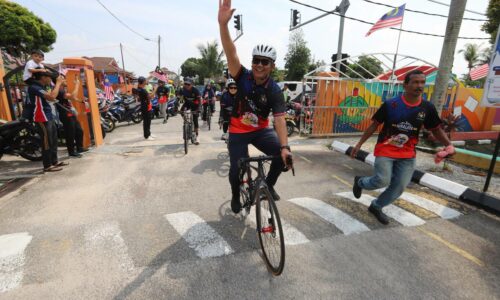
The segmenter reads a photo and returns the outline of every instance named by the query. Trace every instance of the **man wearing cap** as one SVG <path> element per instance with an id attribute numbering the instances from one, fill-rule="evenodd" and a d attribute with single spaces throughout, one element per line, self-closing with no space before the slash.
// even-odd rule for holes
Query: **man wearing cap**
<path id="1" fill-rule="evenodd" d="M 272 155 L 278 157 L 272 161 L 266 181 L 272 196 L 276 201 L 280 199 L 274 188 L 279 176 L 284 169 L 291 154 L 290 148 L 288 144 L 286 124 L 284 117 L 285 113 L 285 103 L 282 91 L 270 76 L 275 66 L 275 61 L 277 57 L 276 51 L 273 47 L 266 45 L 258 45 L 253 49 L 251 70 L 244 68 L 241 64 L 234 44 L 231 38 L 227 24 L 231 19 L 234 11 L 231 7 L 231 0 L 219 0 L 219 6 L 218 19 L 222 44 L 227 58 L 228 69 L 231 77 L 235 79 L 238 91 L 235 98 L 229 128 L 229 140 L 228 145 L 230 157 L 230 168 L 229 177 L 232 193 L 231 207 L 233 212 L 237 213 L 241 210 L 238 169 L 238 162 L 241 158 L 248 157 L 248 145 L 251 144 L 267 155 Z M 275 130 L 269 127 L 269 115 L 272 111 L 274 118 Z"/>
<path id="2" fill-rule="evenodd" d="M 30 110 L 27 117 L 35 122 L 37 129 L 42 141 L 42 156 L 44 172 L 52 172 L 62 170 L 62 166 L 67 165 L 67 163 L 58 161 L 57 152 L 57 132 L 51 107 L 48 101 L 54 102 L 64 81 L 64 77 L 59 76 L 56 81 L 55 87 L 49 92 L 45 90 L 46 86 L 50 85 L 52 73 L 39 71 L 42 68 L 38 68 L 33 74 L 33 82 L 28 89 L 28 98 L 33 105 L 33 110 Z"/>
<path id="3" fill-rule="evenodd" d="M 137 96 L 141 106 L 141 111 L 143 118 L 143 132 L 145 140 L 154 140 L 154 138 L 151 134 L 150 130 L 151 122 L 151 117 L 150 110 L 152 109 L 152 105 L 150 99 L 150 93 L 146 90 L 147 82 L 146 78 L 141 75 L 138 79 L 138 88 L 133 90 L 134 94 Z"/>

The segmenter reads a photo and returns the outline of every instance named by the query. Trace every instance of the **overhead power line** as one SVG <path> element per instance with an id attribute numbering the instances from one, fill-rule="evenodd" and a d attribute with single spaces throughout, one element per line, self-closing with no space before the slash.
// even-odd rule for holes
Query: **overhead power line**
<path id="1" fill-rule="evenodd" d="M 447 15 L 431 13 L 417 10 L 413 10 L 408 8 L 405 8 L 405 11 L 409 11 L 415 13 L 423 14 L 425 15 L 441 17 L 448 18 L 448 16 Z M 377 5 L 393 8 L 396 8 L 396 6 L 394 6 L 369 0 L 362 0 L 362 1 Z M 484 19 L 470 18 L 464 17 L 463 20 L 476 21 L 486 22 L 488 20 Z"/>
<path id="2" fill-rule="evenodd" d="M 112 15 L 115 19 L 132 32 L 144 39 L 149 41 L 153 41 L 152 39 L 145 36 L 136 31 L 129 26 L 121 20 L 112 12 L 99 0 L 96 0 L 102 7 Z"/>
<path id="3" fill-rule="evenodd" d="M 327 13 L 334 15 L 340 16 L 340 14 L 332 11 L 328 11 L 317 7 L 294 0 L 288 0 L 290 1 L 297 4 L 317 10 L 322 12 Z M 420 32 L 409 30 L 402 29 L 393 27 L 390 27 L 390 29 L 405 32 L 422 35 L 426 36 L 443 37 L 445 36 L 443 35 L 434 34 L 428 33 Z M 345 16 L 344 17 L 344 18 L 371 25 L 374 25 L 375 23 L 351 17 Z M 464 37 L 458 37 L 459 39 L 474 40 L 489 40 L 489 38 Z"/>
<path id="4" fill-rule="evenodd" d="M 449 7 L 450 6 L 449 4 L 438 1 L 433 0 L 429 0 L 427 1 L 431 2 L 445 6 Z M 479 12 L 474 11 L 466 9 L 465 11 L 468 12 L 483 16 L 486 16 L 486 14 Z"/>

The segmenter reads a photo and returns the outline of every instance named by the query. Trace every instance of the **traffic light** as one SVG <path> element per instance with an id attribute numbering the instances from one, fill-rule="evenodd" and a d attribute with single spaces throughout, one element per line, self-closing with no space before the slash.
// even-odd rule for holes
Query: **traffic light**
<path id="1" fill-rule="evenodd" d="M 301 23 L 300 22 L 301 16 L 299 11 L 294 9 L 292 11 L 292 27 L 296 27 L 296 26 Z"/>
<path id="2" fill-rule="evenodd" d="M 241 22 L 242 16 L 240 15 L 235 15 L 234 18 L 234 22 L 235 24 L 234 26 L 238 32 L 239 31 L 241 30 L 241 24 L 242 26 Z"/>
<path id="3" fill-rule="evenodd" d="M 332 65 L 331 72 L 336 71 L 335 67 L 337 66 L 333 65 L 338 59 L 337 58 L 337 53 L 334 53 L 331 58 L 332 60 Z M 347 69 L 345 65 L 341 64 L 340 67 L 340 72 L 345 73 L 347 72 Z M 351 57 L 346 53 L 342 53 L 341 58 L 341 59 L 345 59 L 349 57 Z M 347 61 L 343 61 L 344 64 L 348 64 Z"/>

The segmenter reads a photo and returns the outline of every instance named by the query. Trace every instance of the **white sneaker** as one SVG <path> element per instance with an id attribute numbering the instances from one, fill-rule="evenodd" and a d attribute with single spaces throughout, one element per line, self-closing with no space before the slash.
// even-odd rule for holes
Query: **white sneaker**
<path id="1" fill-rule="evenodd" d="M 155 138 L 157 138 L 157 136 L 152 134 L 150 134 L 150 137 Z"/>
<path id="2" fill-rule="evenodd" d="M 197 145 L 199 145 L 199 140 L 198 136 L 196 136 L 194 144 Z"/>
<path id="3" fill-rule="evenodd" d="M 145 139 L 148 141 L 153 141 L 156 139 L 154 137 L 150 136 L 149 137 Z"/>

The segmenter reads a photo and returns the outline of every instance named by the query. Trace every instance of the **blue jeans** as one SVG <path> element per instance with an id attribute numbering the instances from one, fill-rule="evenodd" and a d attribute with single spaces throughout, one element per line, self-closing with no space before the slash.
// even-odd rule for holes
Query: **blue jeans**
<path id="1" fill-rule="evenodd" d="M 251 144 L 267 155 L 279 156 L 281 152 L 279 139 L 275 131 L 271 127 L 254 132 L 237 134 L 233 133 L 229 133 L 228 150 L 229 148 L 230 164 L 229 179 L 231 186 L 233 198 L 239 199 L 240 195 L 239 185 L 240 187 L 239 176 L 238 161 L 249 156 L 248 151 L 248 145 Z M 283 161 L 280 157 L 278 157 L 272 161 L 267 175 L 266 182 L 270 187 L 274 186 L 284 167 Z"/>
<path id="2" fill-rule="evenodd" d="M 362 189 L 373 190 L 389 186 L 384 192 L 380 194 L 378 198 L 373 201 L 372 205 L 378 208 L 384 207 L 395 201 L 403 192 L 406 187 L 410 182 L 415 168 L 415 158 L 400 159 L 385 157 L 376 157 L 374 167 L 375 171 L 375 175 L 368 177 L 363 177 L 359 179 L 358 184 Z"/>

